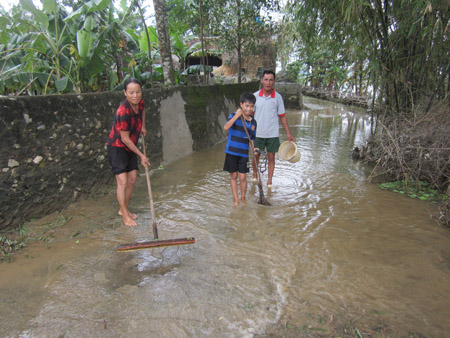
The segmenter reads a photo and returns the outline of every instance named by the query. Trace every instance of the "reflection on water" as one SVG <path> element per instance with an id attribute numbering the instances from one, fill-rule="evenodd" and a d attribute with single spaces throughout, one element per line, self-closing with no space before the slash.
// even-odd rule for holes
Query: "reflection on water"
<path id="1" fill-rule="evenodd" d="M 119 244 L 153 239 L 145 178 L 141 177 L 131 204 L 139 216 L 139 228 L 127 228 L 121 225 L 113 192 L 99 199 L 75 203 L 64 212 L 73 219 L 58 230 L 58 236 L 48 249 L 40 243 L 33 244 L 11 264 L 0 264 L 0 336 L 13 337 L 89 337 L 143 336 L 148 337 L 237 337 L 264 335 L 274 330 L 282 337 L 288 330 L 271 324 L 288 323 L 299 336 L 316 333 L 332 335 L 340 328 L 350 324 L 364 333 L 400 335 L 415 332 L 428 336 L 445 337 L 450 329 L 450 309 L 447 301 L 450 296 L 450 236 L 448 230 L 438 227 L 430 217 L 436 206 L 387 192 L 365 182 L 365 166 L 351 159 L 352 148 L 365 142 L 370 132 L 368 116 L 344 106 L 311 99 L 304 99 L 312 110 L 288 112 L 288 119 L 302 157 L 297 163 L 277 160 L 272 190 L 263 189 L 272 207 L 257 205 L 258 188 L 249 183 L 248 206 L 233 208 L 228 174 L 222 171 L 224 143 L 191 155 L 151 174 L 157 220 L 161 239 L 195 236 L 194 245 L 120 253 L 114 251 Z"/>

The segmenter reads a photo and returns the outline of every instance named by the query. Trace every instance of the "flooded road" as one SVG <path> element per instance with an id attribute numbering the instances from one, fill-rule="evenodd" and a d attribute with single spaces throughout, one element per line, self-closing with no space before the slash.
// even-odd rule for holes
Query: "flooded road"
<path id="1" fill-rule="evenodd" d="M 271 207 L 258 205 L 258 188 L 249 181 L 246 206 L 234 207 L 227 173 L 223 172 L 224 143 L 186 157 L 152 173 L 152 187 L 160 240 L 192 236 L 197 239 L 194 245 L 117 253 L 116 249 L 120 244 L 152 240 L 151 219 L 145 176 L 140 177 L 129 208 L 138 214 L 139 228 L 125 228 L 116 214 L 118 209 L 113 190 L 107 195 L 75 203 L 62 212 L 34 222 L 42 229 L 43 241 L 33 242 L 10 263 L 0 263 L 0 337 L 268 337 L 370 337 L 446 337 L 450 329 L 450 231 L 437 225 L 429 216 L 438 209 L 434 205 L 381 190 L 375 185 L 366 183 L 367 168 L 351 159 L 351 151 L 355 145 L 362 145 L 371 131 L 368 117 L 352 108 L 333 103 L 304 98 L 311 110 L 288 112 L 289 123 L 302 157 L 296 164 L 277 159 L 272 189 L 263 188 Z M 262 173 L 264 183 L 268 173 Z"/>

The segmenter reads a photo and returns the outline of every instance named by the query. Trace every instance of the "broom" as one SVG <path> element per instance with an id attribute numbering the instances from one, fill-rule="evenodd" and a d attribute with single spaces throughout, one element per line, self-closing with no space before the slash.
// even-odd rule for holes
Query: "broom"
<path id="1" fill-rule="evenodd" d="M 258 168 L 258 164 L 254 155 L 255 151 L 254 150 L 253 144 L 251 141 L 251 139 L 247 130 L 243 116 L 241 114 L 241 120 L 245 131 L 249 140 L 249 144 L 252 152 L 253 154 L 252 158 L 254 162 L 257 169 L 258 183 L 259 195 L 258 204 L 269 206 L 271 205 L 267 200 L 264 195 L 263 189 L 262 187 L 261 176 Z"/>
<path id="2" fill-rule="evenodd" d="M 133 243 L 120 245 L 116 250 L 120 252 L 127 251 L 131 251 L 135 250 L 152 248 L 173 246 L 189 244 L 195 243 L 195 237 L 189 237 L 177 239 L 159 240 L 156 220 L 152 193 L 150 179 L 149 171 L 147 167 L 148 166 L 144 166 L 145 170 L 148 192 L 151 212 L 153 221 L 152 226 L 154 241 L 149 241 Z M 142 139 L 143 154 L 146 158 L 146 152 L 144 140 Z"/>

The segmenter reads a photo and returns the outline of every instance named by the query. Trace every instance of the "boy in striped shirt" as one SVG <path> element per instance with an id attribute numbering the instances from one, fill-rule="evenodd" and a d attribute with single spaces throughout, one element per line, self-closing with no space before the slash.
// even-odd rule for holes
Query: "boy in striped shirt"
<path id="1" fill-rule="evenodd" d="M 246 205 L 247 177 L 249 152 L 249 142 L 253 142 L 256 135 L 256 129 L 257 125 L 255 120 L 252 116 L 256 99 L 254 95 L 250 93 L 243 93 L 240 99 L 240 108 L 237 112 L 230 114 L 227 121 L 224 126 L 224 130 L 228 131 L 228 138 L 225 151 L 226 155 L 224 165 L 224 170 L 230 172 L 230 183 L 234 201 L 234 206 L 238 206 L 239 202 L 238 193 L 238 185 L 237 180 L 239 179 L 242 204 Z M 246 132 L 245 127 L 251 139 L 249 140 Z M 240 117 L 242 116 L 244 121 Z"/>

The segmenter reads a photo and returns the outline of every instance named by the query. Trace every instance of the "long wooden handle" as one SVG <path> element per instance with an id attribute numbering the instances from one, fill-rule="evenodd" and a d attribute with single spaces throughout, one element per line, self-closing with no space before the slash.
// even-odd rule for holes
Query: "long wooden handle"
<path id="1" fill-rule="evenodd" d="M 251 140 L 245 124 L 245 122 L 242 115 L 241 114 L 241 118 L 243 125 L 245 131 L 249 140 L 249 144 L 253 153 L 253 158 L 257 173 L 258 181 L 258 187 L 260 195 L 260 197 L 258 201 L 259 204 L 270 206 L 271 204 L 265 199 L 264 194 L 262 186 L 261 175 L 258 166 L 258 164 L 254 155 L 254 148 L 251 142 Z"/>
<path id="2" fill-rule="evenodd" d="M 258 168 L 258 164 L 256 161 L 256 159 L 254 153 L 255 152 L 254 149 L 253 145 L 252 145 L 250 136 L 247 130 L 247 128 L 245 124 L 245 121 L 242 115 L 240 116 L 243 126 L 244 130 L 246 133 L 249 140 L 249 145 L 251 149 L 252 153 L 252 159 L 257 169 L 257 173 L 259 184 L 261 184 L 261 180 L 260 173 Z"/>
<path id="3" fill-rule="evenodd" d="M 158 233 L 155 214 L 153 199 L 152 193 L 151 186 L 149 171 L 147 166 L 144 166 L 145 171 L 146 175 L 147 186 L 149 198 L 150 206 L 152 217 L 153 222 L 152 225 L 154 237 L 154 239 L 158 239 Z M 146 148 L 144 138 L 142 138 L 142 143 L 143 153 L 146 158 Z"/>

